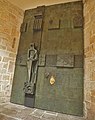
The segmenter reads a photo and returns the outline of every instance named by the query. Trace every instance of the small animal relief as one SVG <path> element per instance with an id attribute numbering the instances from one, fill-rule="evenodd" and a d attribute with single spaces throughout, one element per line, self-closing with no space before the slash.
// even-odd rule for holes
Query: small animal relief
<path id="1" fill-rule="evenodd" d="M 55 79 L 52 75 L 50 79 L 50 83 L 52 86 L 55 82 Z"/>

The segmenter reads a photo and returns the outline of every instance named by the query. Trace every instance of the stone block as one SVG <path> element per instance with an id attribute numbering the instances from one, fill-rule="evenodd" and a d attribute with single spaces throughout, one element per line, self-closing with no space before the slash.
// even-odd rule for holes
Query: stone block
<path id="1" fill-rule="evenodd" d="M 18 27 L 14 26 L 12 28 L 11 34 L 12 36 L 16 36 L 17 28 Z"/>
<path id="2" fill-rule="evenodd" d="M 91 96 L 90 92 L 87 92 L 85 96 L 85 100 L 87 101 L 91 101 Z"/>
<path id="3" fill-rule="evenodd" d="M 11 61 L 10 60 L 8 71 L 9 72 L 11 73 L 14 72 L 15 63 Z"/>
<path id="4" fill-rule="evenodd" d="M 86 100 L 86 110 L 91 108 L 91 102 L 87 102 Z M 87 114 L 87 113 L 86 112 L 86 114 Z"/>
<path id="5" fill-rule="evenodd" d="M 90 44 L 94 43 L 95 41 L 95 35 L 92 35 L 90 40 Z"/>
<path id="6" fill-rule="evenodd" d="M 9 19 L 12 24 L 17 24 L 18 22 L 17 17 L 13 14 L 9 13 Z"/>
<path id="7" fill-rule="evenodd" d="M 0 56 L 0 62 L 2 60 L 2 56 Z"/>
<path id="8" fill-rule="evenodd" d="M 2 50 L 6 50 L 6 46 L 0 45 L 0 49 Z"/>
<path id="9" fill-rule="evenodd" d="M 95 90 L 91 90 L 91 95 L 94 96 L 95 96 Z"/>
<path id="10" fill-rule="evenodd" d="M 95 96 L 91 96 L 91 102 L 95 104 Z"/>
<path id="11" fill-rule="evenodd" d="M 5 80 L 9 80 L 10 76 L 11 75 L 3 75 L 3 78 L 1 79 Z"/>
<path id="12" fill-rule="evenodd" d="M 86 24 L 90 22 L 90 13 L 88 12 L 85 16 L 85 24 Z"/>
<path id="13" fill-rule="evenodd" d="M 11 46 L 7 46 L 7 51 L 16 53 L 16 51 L 13 47 L 12 49 L 12 44 Z"/>
<path id="14" fill-rule="evenodd" d="M 5 21 L 3 22 L 8 22 L 9 20 L 9 13 L 7 11 L 3 11 L 1 15 L 1 18 Z"/>
<path id="15" fill-rule="evenodd" d="M 7 73 L 7 69 L 3 68 L 0 70 L 1 75 L 2 74 L 6 74 Z"/>
<path id="16" fill-rule="evenodd" d="M 0 74 L 0 80 L 2 80 L 2 74 Z"/>
<path id="17" fill-rule="evenodd" d="M 11 26 L 9 26 L 5 25 L 2 32 L 6 34 L 9 34 L 10 36 L 11 30 Z"/>
<path id="18" fill-rule="evenodd" d="M 44 110 L 36 109 L 38 110 L 36 110 L 32 113 L 30 114 L 33 116 L 38 117 L 36 118 L 41 118 L 43 116 L 44 112 Z"/>
<path id="19" fill-rule="evenodd" d="M 16 56 L 16 54 L 14 53 L 9 53 L 9 57 L 15 58 Z"/>
<path id="20" fill-rule="evenodd" d="M 3 57 L 3 62 L 7 62 L 11 60 L 12 61 L 14 61 L 14 59 L 9 57 Z"/>
<path id="21" fill-rule="evenodd" d="M 56 120 L 56 115 L 46 114 L 44 114 L 42 118 L 42 120 L 49 120 L 47 119 L 52 120 Z"/>
<path id="22" fill-rule="evenodd" d="M 95 81 L 95 71 L 93 71 L 92 74 L 92 81 Z"/>
<path id="23" fill-rule="evenodd" d="M 3 68 L 7 69 L 8 67 L 8 63 L 4 63 L 3 66 Z"/>
<path id="24" fill-rule="evenodd" d="M 3 97 L 4 95 L 4 90 L 3 92 L 1 88 L 0 93 L 0 97 Z M 1 85 L 0 87 L 2 87 Z"/>
<path id="25" fill-rule="evenodd" d="M 9 55 L 9 53 L 8 52 L 4 50 L 0 50 L 0 55 L 2 58 L 2 62 L 5 62 L 3 60 L 4 58 L 2 57 L 8 57 Z"/>

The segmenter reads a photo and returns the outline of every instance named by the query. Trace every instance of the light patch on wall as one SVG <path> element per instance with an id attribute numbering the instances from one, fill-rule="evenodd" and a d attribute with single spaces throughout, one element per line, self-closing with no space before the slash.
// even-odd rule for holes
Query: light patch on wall
<path id="1" fill-rule="evenodd" d="M 49 5 L 56 4 L 69 2 L 78 1 L 83 1 L 81 0 L 9 0 L 9 1 L 20 8 L 24 10 L 28 9 L 35 8 L 38 6 L 47 5 L 45 6 Z"/>

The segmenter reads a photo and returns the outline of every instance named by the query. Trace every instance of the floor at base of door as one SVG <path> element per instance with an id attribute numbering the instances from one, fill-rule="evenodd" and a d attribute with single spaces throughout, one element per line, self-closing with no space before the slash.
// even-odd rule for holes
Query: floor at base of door
<path id="1" fill-rule="evenodd" d="M 47 111 L 39 109 L 34 108 L 30 108 L 23 106 L 10 103 L 2 103 L 4 104 L 0 104 L 0 120 L 86 120 L 82 117 L 72 116 L 70 115 L 62 114 L 54 112 Z"/>

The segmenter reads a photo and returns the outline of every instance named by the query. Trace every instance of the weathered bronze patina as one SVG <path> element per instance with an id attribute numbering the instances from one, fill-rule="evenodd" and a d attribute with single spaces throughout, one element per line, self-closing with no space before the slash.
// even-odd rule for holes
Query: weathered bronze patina
<path id="1" fill-rule="evenodd" d="M 39 108 L 57 112 L 82 116 L 83 114 L 83 57 L 84 56 L 83 52 L 83 13 L 82 2 L 71 2 L 69 3 L 61 4 L 48 6 L 44 6 L 38 7 L 34 9 L 26 10 L 25 13 L 23 23 L 21 27 L 21 34 L 18 52 L 16 61 L 16 65 L 13 84 L 11 99 L 11 102 L 25 105 L 27 106 Z M 32 47 L 30 47 L 31 43 L 34 43 Z"/>

